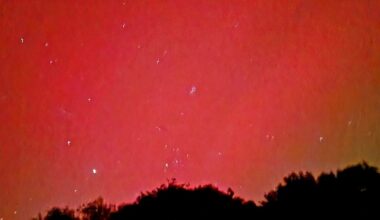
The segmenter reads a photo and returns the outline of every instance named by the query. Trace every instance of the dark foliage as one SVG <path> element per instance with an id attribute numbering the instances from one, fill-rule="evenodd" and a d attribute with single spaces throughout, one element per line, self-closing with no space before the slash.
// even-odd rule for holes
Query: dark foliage
<path id="1" fill-rule="evenodd" d="M 313 215 L 322 217 L 331 216 L 341 219 L 346 218 L 352 218 L 365 219 L 371 216 L 376 216 L 380 217 L 380 175 L 375 167 L 371 167 L 367 163 L 363 162 L 364 163 L 349 167 L 341 171 L 338 171 L 336 175 L 332 173 L 323 173 L 316 179 L 309 173 L 292 174 L 284 178 L 285 184 L 280 184 L 277 189 L 265 195 L 266 200 L 263 204 L 266 214 L 277 217 L 284 216 L 293 216 L 302 213 L 313 213 Z"/>
<path id="2" fill-rule="evenodd" d="M 109 205 L 105 204 L 103 199 L 100 196 L 99 198 L 85 205 L 83 205 L 76 210 L 79 214 L 80 212 L 81 220 L 104 220 L 109 219 L 111 212 L 116 210 L 114 205 Z"/>
<path id="3" fill-rule="evenodd" d="M 67 207 L 62 209 L 60 208 L 55 207 L 51 209 L 47 212 L 47 214 L 44 218 L 44 220 L 76 220 L 79 219 L 75 217 L 75 215 L 74 210 L 72 210 L 68 208 Z"/>
<path id="4" fill-rule="evenodd" d="M 160 216 L 171 219 L 182 215 L 185 212 L 187 217 L 195 217 L 199 218 L 206 217 L 218 217 L 247 214 L 246 215 L 255 210 L 256 206 L 253 202 L 245 202 L 240 198 L 234 197 L 234 193 L 230 188 L 227 193 L 219 191 L 218 189 L 211 185 L 207 185 L 194 188 L 190 188 L 185 185 L 176 184 L 174 180 L 167 185 L 163 185 L 157 189 L 151 192 L 144 193 L 139 196 L 134 204 L 121 205 L 118 209 L 118 211 L 112 214 L 110 219 L 125 219 L 125 217 L 148 217 L 153 214 L 154 215 Z"/>
<path id="5" fill-rule="evenodd" d="M 348 167 L 343 170 L 338 170 L 336 174 L 332 173 L 323 173 L 316 179 L 311 173 L 305 172 L 293 173 L 284 178 L 284 182 L 278 185 L 276 189 L 266 194 L 260 206 L 256 206 L 254 202 L 244 200 L 238 197 L 234 196 L 234 192 L 230 189 L 226 192 L 222 192 L 212 185 L 208 185 L 191 188 L 187 185 L 177 184 L 174 180 L 152 191 L 141 194 L 134 203 L 121 205 L 117 208 L 113 205 L 107 205 L 101 198 L 80 207 L 76 211 L 68 209 L 52 208 L 43 218 L 40 214 L 37 219 L 50 220 L 54 219 L 61 220 L 97 220 L 146 219 L 150 217 L 161 219 L 201 219 L 206 217 L 210 218 L 235 219 L 277 219 L 281 218 L 298 219 L 380 219 L 380 175 L 376 167 L 369 166 L 366 162 L 357 165 Z"/>

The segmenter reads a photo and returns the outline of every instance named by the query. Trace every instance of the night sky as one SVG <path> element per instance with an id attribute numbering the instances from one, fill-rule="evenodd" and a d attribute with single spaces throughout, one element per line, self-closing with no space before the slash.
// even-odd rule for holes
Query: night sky
<path id="1" fill-rule="evenodd" d="M 0 220 L 26 219 L 55 205 L 74 207 L 102 195 L 108 203 L 132 202 L 141 191 L 149 190 L 174 177 L 179 181 L 193 185 L 212 183 L 223 189 L 230 187 L 240 196 L 257 201 L 280 182 L 283 176 L 293 171 L 308 170 L 317 173 L 332 170 L 365 160 L 375 166 L 380 166 L 380 1 L 363 0 L 351 1 L 179 1 L 98 1 L 0 0 Z"/>

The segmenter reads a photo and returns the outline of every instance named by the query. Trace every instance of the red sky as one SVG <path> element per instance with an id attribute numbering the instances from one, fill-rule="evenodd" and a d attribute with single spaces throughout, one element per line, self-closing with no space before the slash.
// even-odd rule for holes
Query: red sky
<path id="1" fill-rule="evenodd" d="M 109 202 L 132 201 L 140 192 L 151 189 L 173 177 L 190 184 L 213 183 L 224 189 L 231 186 L 241 197 L 258 200 L 291 171 L 308 170 L 315 172 L 334 170 L 363 160 L 380 167 L 380 1 L 153 1 L 0 1 L 0 205 L 0 220 L 25 219 L 56 205 L 76 206 L 102 195 Z"/>

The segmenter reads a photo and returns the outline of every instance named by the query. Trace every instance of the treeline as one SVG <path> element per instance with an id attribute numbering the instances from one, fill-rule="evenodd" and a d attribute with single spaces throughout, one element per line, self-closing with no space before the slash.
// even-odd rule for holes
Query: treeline
<path id="1" fill-rule="evenodd" d="M 76 209 L 53 207 L 43 215 L 39 214 L 34 220 L 110 220 L 133 219 L 198 219 L 207 218 L 238 219 L 277 219 L 281 218 L 292 219 L 380 219 L 380 175 L 376 167 L 370 166 L 364 162 L 335 172 L 323 173 L 316 178 L 309 172 L 292 173 L 284 178 L 283 182 L 278 185 L 276 189 L 265 194 L 265 200 L 257 204 L 252 201 L 248 201 L 236 196 L 230 188 L 226 193 L 211 185 L 207 185 L 195 187 L 177 183 L 173 180 L 149 192 L 141 193 L 134 203 L 118 205 L 106 204 L 101 197 Z"/>

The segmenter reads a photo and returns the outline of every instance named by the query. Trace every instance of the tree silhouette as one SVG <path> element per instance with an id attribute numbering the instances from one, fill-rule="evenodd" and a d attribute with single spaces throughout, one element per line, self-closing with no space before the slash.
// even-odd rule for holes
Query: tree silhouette
<path id="1" fill-rule="evenodd" d="M 79 219 L 75 217 L 74 210 L 72 210 L 68 208 L 67 207 L 62 209 L 60 208 L 55 207 L 48 211 L 48 212 L 44 219 L 45 220 L 77 220 Z"/>
<path id="2" fill-rule="evenodd" d="M 153 190 L 141 194 L 133 204 L 123 204 L 118 207 L 106 204 L 102 198 L 81 206 L 75 211 L 66 207 L 62 209 L 54 207 L 47 212 L 46 216 L 39 215 L 38 220 L 111 220 L 156 218 L 173 219 L 190 218 L 199 219 L 203 218 L 252 219 L 277 219 L 281 218 L 298 219 L 314 219 L 318 218 L 329 219 L 335 218 L 340 219 L 348 218 L 365 219 L 380 219 L 380 175 L 376 167 L 369 166 L 365 161 L 359 164 L 335 172 L 323 173 L 316 178 L 309 172 L 292 173 L 284 178 L 283 182 L 279 184 L 276 188 L 265 195 L 265 199 L 259 207 L 252 201 L 246 201 L 239 197 L 236 197 L 230 188 L 226 193 L 211 185 L 198 186 L 193 188 L 188 185 L 178 183 L 173 179 Z"/>
<path id="3" fill-rule="evenodd" d="M 112 214 L 110 219 L 125 219 L 128 217 L 148 217 L 153 213 L 159 216 L 170 219 L 178 217 L 178 213 L 186 213 L 187 217 L 195 217 L 199 218 L 206 217 L 216 217 L 238 215 L 248 210 L 252 211 L 257 206 L 252 202 L 244 202 L 242 198 L 234 197 L 234 193 L 230 188 L 227 193 L 220 191 L 215 187 L 211 185 L 200 186 L 195 188 L 190 188 L 189 186 L 182 184 L 178 184 L 173 180 L 167 184 L 169 185 L 162 185 L 158 188 L 150 192 L 142 193 L 137 199 L 135 203 L 123 205 L 119 207 L 118 211 Z"/>
<path id="4" fill-rule="evenodd" d="M 81 215 L 81 219 L 84 220 L 105 220 L 109 218 L 111 212 L 115 210 L 115 206 L 113 205 L 109 205 L 105 204 L 103 198 L 100 197 L 95 200 L 94 201 L 87 204 L 83 205 L 77 210 Z"/>
<path id="5" fill-rule="evenodd" d="M 297 174 L 293 173 L 288 176 L 284 178 L 284 184 L 279 184 L 276 190 L 272 191 L 265 195 L 266 200 L 262 203 L 265 209 L 270 209 L 275 215 L 276 213 L 287 214 L 296 213 L 297 211 L 302 210 L 306 212 L 312 211 L 312 207 L 316 206 L 316 202 L 315 198 L 317 194 L 317 183 L 315 179 L 311 173 L 306 173 L 300 172 Z"/>
<path id="6" fill-rule="evenodd" d="M 371 167 L 367 163 L 363 163 L 349 167 L 341 171 L 339 170 L 336 175 L 332 173 L 322 173 L 316 180 L 311 173 L 293 173 L 283 179 L 285 183 L 278 185 L 277 189 L 265 195 L 266 200 L 262 203 L 263 207 L 268 215 L 277 217 L 286 215 L 293 216 L 297 213 L 314 213 L 315 216 L 332 216 L 340 218 L 353 218 L 351 217 L 364 218 L 375 215 L 380 207 L 379 198 L 380 200 L 380 175 L 375 167 Z"/>

